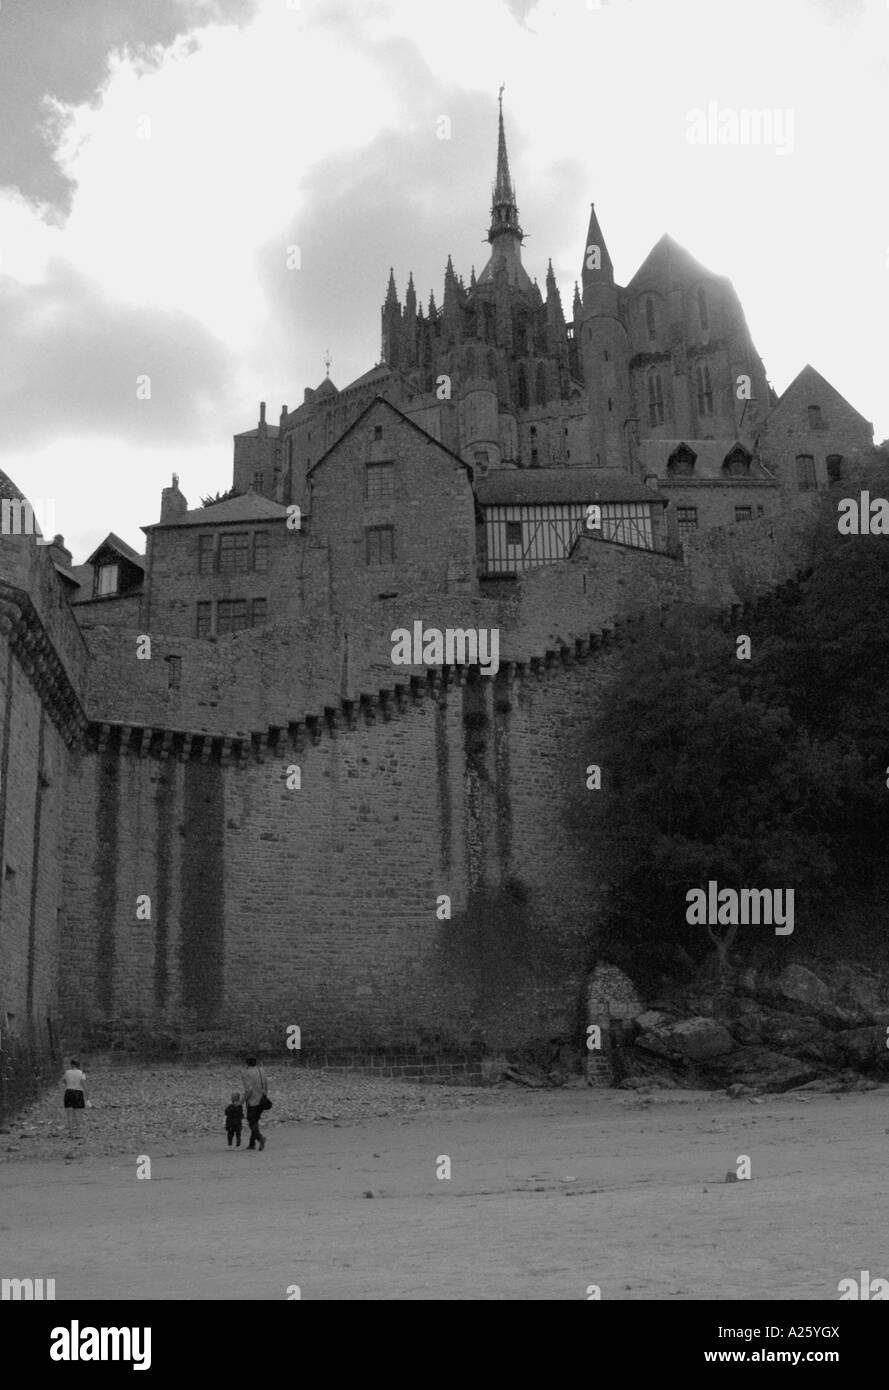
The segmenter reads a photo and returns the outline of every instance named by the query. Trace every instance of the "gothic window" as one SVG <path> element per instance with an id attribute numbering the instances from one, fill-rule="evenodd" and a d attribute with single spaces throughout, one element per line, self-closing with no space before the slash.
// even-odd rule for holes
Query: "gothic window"
<path id="1" fill-rule="evenodd" d="M 752 506 L 735 506 L 735 522 L 738 523 L 747 521 L 752 519 Z"/>
<path id="2" fill-rule="evenodd" d="M 814 490 L 816 485 L 814 456 L 798 455 L 796 459 L 796 471 L 797 483 L 799 490 Z"/>
<path id="3" fill-rule="evenodd" d="M 394 563 L 394 528 L 390 526 L 368 527 L 365 532 L 366 540 L 366 562 L 368 567 L 375 568 L 390 566 Z"/>
<path id="4" fill-rule="evenodd" d="M 808 414 L 809 428 L 814 430 L 823 428 L 823 423 L 820 405 L 810 405 L 808 408 Z"/>
<path id="5" fill-rule="evenodd" d="M 709 331 L 710 325 L 707 298 L 704 288 L 699 288 L 697 294 L 698 313 L 701 330 L 705 332 Z"/>
<path id="6" fill-rule="evenodd" d="M 537 403 L 542 405 L 546 403 L 547 399 L 547 394 L 546 371 L 543 363 L 539 363 L 537 368 L 536 377 L 536 395 Z"/>
<path id="7" fill-rule="evenodd" d="M 698 509 L 695 507 L 677 507 L 677 515 L 678 529 L 680 536 L 688 534 L 698 529 Z"/>
<path id="8" fill-rule="evenodd" d="M 383 502 L 390 501 L 394 495 L 394 466 L 391 462 L 368 464 L 366 468 L 366 501 L 371 502 Z"/>
<path id="9" fill-rule="evenodd" d="M 662 379 L 659 374 L 653 373 L 648 378 L 648 392 L 649 422 L 650 426 L 657 426 L 664 423 L 664 405 Z"/>
<path id="10" fill-rule="evenodd" d="M 217 635 L 226 635 L 244 629 L 248 626 L 247 609 L 247 604 L 245 600 L 220 600 L 217 607 Z"/>
<path id="11" fill-rule="evenodd" d="M 249 536 L 247 532 L 240 533 L 223 533 L 220 537 L 219 560 L 219 572 L 246 572 L 249 567 Z"/>
<path id="12" fill-rule="evenodd" d="M 519 364 L 517 376 L 517 385 L 518 407 L 521 409 L 527 409 L 529 404 L 529 396 L 527 374 L 523 364 Z"/>
<path id="13" fill-rule="evenodd" d="M 687 444 L 681 443 L 668 458 L 667 471 L 669 475 L 686 476 L 693 474 L 697 455 Z"/>
<path id="14" fill-rule="evenodd" d="M 841 481 L 842 471 L 843 457 L 839 455 L 828 455 L 826 460 L 828 481 L 832 483 Z"/>
<path id="15" fill-rule="evenodd" d="M 655 339 L 657 335 L 655 315 L 654 302 L 651 298 L 646 298 L 645 305 L 646 322 L 648 333 L 650 339 Z"/>
<path id="16" fill-rule="evenodd" d="M 196 636 L 199 638 L 205 638 L 211 636 L 212 608 L 212 602 L 197 602 L 196 627 Z"/>
<path id="17" fill-rule="evenodd" d="M 723 462 L 723 471 L 727 476 L 740 477 L 749 475 L 750 471 L 751 454 L 742 446 L 737 444 L 726 456 Z"/>
<path id="18" fill-rule="evenodd" d="M 253 567 L 255 571 L 266 571 L 268 567 L 268 533 L 264 531 L 256 531 L 253 537 Z"/>
<path id="19" fill-rule="evenodd" d="M 704 363 L 697 367 L 697 384 L 698 412 L 702 415 L 713 415 L 713 401 L 711 379 L 708 365 Z"/>
<path id="20" fill-rule="evenodd" d="M 199 574 L 212 574 L 214 570 L 215 535 L 202 535 L 199 539 Z"/>

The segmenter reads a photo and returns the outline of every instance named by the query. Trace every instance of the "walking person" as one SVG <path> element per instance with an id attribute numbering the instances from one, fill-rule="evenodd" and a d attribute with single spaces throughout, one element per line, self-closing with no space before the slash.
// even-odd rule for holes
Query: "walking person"
<path id="1" fill-rule="evenodd" d="M 80 1113 L 85 1107 L 87 1102 L 86 1089 L 86 1077 L 77 1059 L 72 1059 L 70 1066 L 63 1075 L 62 1082 L 65 1088 L 64 1097 L 64 1105 L 69 1138 L 80 1139 Z"/>
<path id="2" fill-rule="evenodd" d="M 261 1152 L 264 1148 L 266 1140 L 259 1130 L 259 1121 L 263 1111 L 270 1108 L 272 1104 L 267 1095 L 267 1085 L 262 1068 L 258 1065 L 256 1057 L 251 1056 L 246 1059 L 246 1068 L 242 1088 L 243 1097 L 246 1104 L 246 1112 L 250 1133 L 250 1140 L 247 1146 L 248 1150 L 255 1150 L 257 1143 Z"/>

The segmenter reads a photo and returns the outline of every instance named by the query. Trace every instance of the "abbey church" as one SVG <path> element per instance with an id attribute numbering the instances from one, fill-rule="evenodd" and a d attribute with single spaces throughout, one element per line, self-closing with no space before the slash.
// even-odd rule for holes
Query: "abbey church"
<path id="1" fill-rule="evenodd" d="M 445 1069 L 475 1049 L 512 1047 L 570 1033 L 594 947 L 601 864 L 576 831 L 603 693 L 620 660 L 620 631 L 678 601 L 731 612 L 805 569 L 817 499 L 834 482 L 851 480 L 873 441 L 872 426 L 810 365 L 778 397 L 770 386 L 732 286 L 664 235 L 626 286 L 617 285 L 604 229 L 592 208 L 568 318 L 550 263 L 543 293 L 523 263 L 523 236 L 500 109 L 487 264 L 467 281 L 447 259 L 441 304 L 420 305 L 410 275 L 401 301 L 393 270 L 382 308 L 381 361 L 349 385 L 306 388 L 302 404 L 235 436 L 233 484 L 220 502 L 193 506 L 174 475 L 139 552 L 112 532 L 78 565 L 59 536 L 44 545 L 27 528 L 27 501 L 3 478 L 4 533 L 0 540 L 0 672 L 3 724 L 0 775 L 0 1028 L 37 1054 L 61 1036 L 70 1047 L 251 1047 L 273 1053 L 296 1023 L 308 1056 L 408 1055 Z M 394 665 L 391 634 L 417 625 L 499 634 L 499 669 L 485 673 L 474 663 Z"/>

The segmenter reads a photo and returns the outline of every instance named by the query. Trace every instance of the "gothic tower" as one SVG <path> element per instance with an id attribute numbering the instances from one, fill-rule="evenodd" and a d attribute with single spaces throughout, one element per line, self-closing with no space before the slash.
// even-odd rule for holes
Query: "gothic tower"
<path id="1" fill-rule="evenodd" d="M 629 344 L 626 329 L 620 317 L 612 261 L 592 204 L 585 247 L 582 274 L 582 300 L 579 310 L 575 299 L 575 338 L 579 340 L 579 354 L 585 384 L 589 415 L 589 461 L 594 466 L 630 469 L 629 433 L 632 427 L 629 386 Z"/>

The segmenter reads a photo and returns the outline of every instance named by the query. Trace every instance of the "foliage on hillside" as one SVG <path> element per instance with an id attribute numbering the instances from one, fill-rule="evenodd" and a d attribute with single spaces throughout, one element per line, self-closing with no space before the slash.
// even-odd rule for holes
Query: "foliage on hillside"
<path id="1" fill-rule="evenodd" d="M 884 850 L 889 830 L 889 640 L 889 536 L 838 536 L 836 499 L 853 491 L 848 483 L 825 499 L 812 573 L 767 601 L 738 631 L 691 609 L 675 610 L 629 646 L 609 698 L 597 747 L 604 779 L 594 812 L 608 867 L 605 949 L 613 959 L 632 968 L 698 963 L 712 949 L 706 930 L 686 924 L 686 891 L 715 879 L 720 887 L 795 889 L 795 931 L 821 946 L 838 921 L 849 927 L 842 903 L 875 902 L 885 886 Z M 735 946 L 741 960 L 775 942 L 769 926 L 741 929 Z M 889 497 L 889 461 L 876 455 L 862 483 L 875 496 Z M 751 660 L 737 660 L 736 639 L 743 630 L 752 640 Z"/>

